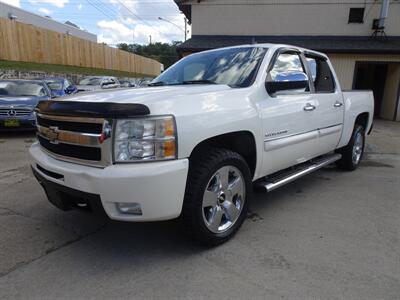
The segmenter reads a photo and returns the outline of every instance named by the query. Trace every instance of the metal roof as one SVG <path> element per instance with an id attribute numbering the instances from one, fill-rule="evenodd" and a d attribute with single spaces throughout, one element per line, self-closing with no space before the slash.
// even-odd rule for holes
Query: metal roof
<path id="1" fill-rule="evenodd" d="M 195 35 L 191 38 L 177 47 L 179 52 L 193 52 L 224 47 L 246 44 L 276 43 L 281 44 L 288 44 L 327 53 L 338 53 L 393 54 L 400 54 L 400 36 L 376 37 L 374 38 L 366 36 L 246 36 L 204 35 Z"/>

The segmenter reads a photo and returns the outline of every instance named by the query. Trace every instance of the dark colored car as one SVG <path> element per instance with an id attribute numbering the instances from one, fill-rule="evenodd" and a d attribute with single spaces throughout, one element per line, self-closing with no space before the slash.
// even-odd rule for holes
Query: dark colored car
<path id="1" fill-rule="evenodd" d="M 51 99 L 51 92 L 45 82 L 40 80 L 0 80 L 0 130 L 33 129 L 35 128 L 36 120 L 34 110 L 39 101 Z"/>
<path id="2" fill-rule="evenodd" d="M 46 77 L 48 78 L 44 78 L 44 80 L 48 86 L 51 91 L 53 96 L 56 97 L 62 97 L 71 94 L 75 93 L 79 90 L 77 88 L 72 82 L 65 78 L 61 77 Z"/>

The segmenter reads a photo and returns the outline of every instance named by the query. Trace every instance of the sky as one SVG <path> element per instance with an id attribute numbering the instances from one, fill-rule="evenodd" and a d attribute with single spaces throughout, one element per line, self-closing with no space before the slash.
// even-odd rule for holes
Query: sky
<path id="1" fill-rule="evenodd" d="M 148 44 L 151 36 L 153 42 L 159 42 L 184 41 L 184 15 L 180 13 L 176 5 L 173 0 L 0 0 L 0 2 L 4 2 L 31 12 L 44 16 L 49 16 L 57 21 L 64 22 L 68 20 L 76 24 L 86 30 L 97 35 L 98 42 L 103 42 L 112 46 L 121 43 L 131 43 Z M 160 17 L 175 24 L 175 25 L 159 19 Z"/>

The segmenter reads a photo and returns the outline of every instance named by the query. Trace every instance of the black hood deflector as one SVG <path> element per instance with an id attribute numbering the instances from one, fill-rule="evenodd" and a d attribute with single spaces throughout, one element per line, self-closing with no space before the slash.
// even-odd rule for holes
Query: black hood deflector
<path id="1" fill-rule="evenodd" d="M 150 115 L 150 110 L 146 105 L 140 104 L 119 103 L 101 102 L 87 102 L 55 100 L 48 101 L 40 101 L 36 107 L 35 112 L 51 115 L 70 116 L 97 117 L 117 119 L 137 116 Z"/>

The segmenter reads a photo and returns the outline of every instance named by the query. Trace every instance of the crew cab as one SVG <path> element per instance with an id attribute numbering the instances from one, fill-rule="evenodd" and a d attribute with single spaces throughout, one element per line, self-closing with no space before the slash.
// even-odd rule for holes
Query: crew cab
<path id="1" fill-rule="evenodd" d="M 246 216 L 253 190 L 268 192 L 333 162 L 343 170 L 355 170 L 361 161 L 366 137 L 372 126 L 374 105 L 372 91 L 343 92 L 328 57 L 321 53 L 288 45 L 258 44 L 210 50 L 185 57 L 152 81 L 148 88 L 105 91 L 69 96 L 62 101 L 54 100 L 40 103 L 36 108 L 38 140 L 30 149 L 34 174 L 43 187 L 51 203 L 63 210 L 78 208 L 90 211 L 103 211 L 111 219 L 132 222 L 158 221 L 179 218 L 186 233 L 205 243 L 215 245 L 228 240 L 239 228 Z"/>

